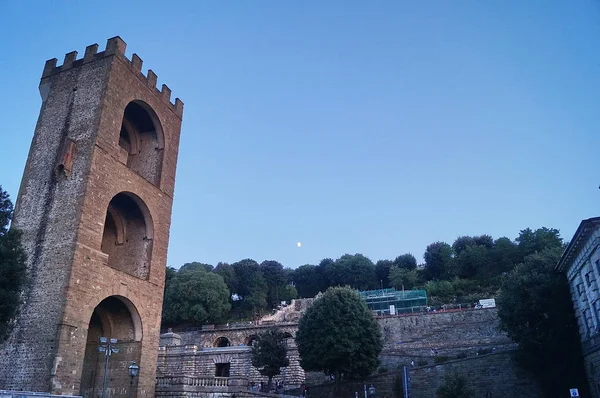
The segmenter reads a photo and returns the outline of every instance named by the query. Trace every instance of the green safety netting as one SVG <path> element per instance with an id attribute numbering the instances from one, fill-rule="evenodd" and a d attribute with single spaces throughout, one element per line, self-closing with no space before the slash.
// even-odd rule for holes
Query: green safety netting
<path id="1" fill-rule="evenodd" d="M 410 313 L 411 312 L 420 311 L 427 306 L 427 295 L 425 290 L 396 290 L 392 287 L 387 289 L 379 289 L 359 292 L 360 296 L 365 300 L 369 308 L 378 314 Z"/>

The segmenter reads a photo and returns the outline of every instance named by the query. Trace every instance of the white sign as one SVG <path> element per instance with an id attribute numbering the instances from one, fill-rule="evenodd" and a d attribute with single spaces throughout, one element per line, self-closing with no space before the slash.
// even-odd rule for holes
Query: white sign
<path id="1" fill-rule="evenodd" d="M 481 299 L 483 300 L 479 300 L 479 304 L 480 304 L 482 308 L 492 308 L 496 307 L 495 299 Z"/>
<path id="2" fill-rule="evenodd" d="M 389 306 L 390 314 L 390 315 L 394 315 L 396 314 L 395 305 L 391 305 Z"/>
<path id="3" fill-rule="evenodd" d="M 578 394 L 578 389 L 574 388 L 576 389 L 570 389 L 570 397 L 580 397 L 579 392 Z"/>

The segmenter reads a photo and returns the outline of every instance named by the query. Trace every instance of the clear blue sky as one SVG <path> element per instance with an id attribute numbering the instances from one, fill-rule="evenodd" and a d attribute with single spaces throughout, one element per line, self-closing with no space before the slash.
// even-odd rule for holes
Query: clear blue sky
<path id="1" fill-rule="evenodd" d="M 438 240 L 451 242 L 461 234 L 516 237 L 520 228 L 558 227 L 568 240 L 581 219 L 600 215 L 600 2 L 591 0 L 567 1 L 287 1 L 274 1 L 88 2 L 1 2 L 0 111 L 1 185 L 16 197 L 41 101 L 36 87 L 45 61 L 76 49 L 82 56 L 85 46 L 97 42 L 103 48 L 107 38 L 119 35 L 128 43 L 128 55 L 134 52 L 181 98 L 185 105 L 168 263 L 176 268 L 188 261 L 232 262 L 249 257 L 258 260 L 275 259 L 290 267 L 360 251 L 375 261 L 411 251 L 421 261 L 426 245 Z"/>

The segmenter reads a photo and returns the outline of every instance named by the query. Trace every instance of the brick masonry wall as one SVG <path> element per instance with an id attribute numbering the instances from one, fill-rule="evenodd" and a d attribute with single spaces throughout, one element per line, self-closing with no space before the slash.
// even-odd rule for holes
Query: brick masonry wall
<path id="1" fill-rule="evenodd" d="M 413 361 L 415 366 L 410 369 L 414 376 L 413 391 L 423 397 L 433 396 L 428 386 L 437 385 L 437 379 L 443 380 L 444 372 L 455 370 L 465 374 L 477 387 L 479 393 L 483 387 L 492 388 L 492 392 L 503 393 L 509 391 L 533 391 L 537 393 L 535 384 L 512 360 L 511 356 L 516 346 L 498 327 L 497 309 L 482 309 L 456 312 L 415 314 L 378 319 L 384 338 L 384 347 L 380 357 L 382 367 L 391 372 L 373 376 L 384 392 L 391 394 L 395 372 L 403 365 L 409 365 Z M 159 374 L 176 374 L 194 371 L 196 375 L 214 376 L 214 361 L 209 361 L 209 352 L 215 353 L 222 349 L 211 349 L 217 337 L 227 337 L 234 346 L 239 346 L 250 336 L 260 333 L 266 326 L 191 331 L 177 334 L 170 333 L 163 335 L 163 345 L 187 344 L 194 353 L 194 360 L 188 360 L 188 368 L 184 369 L 182 355 L 166 350 L 159 354 Z M 242 347 L 231 347 L 237 351 L 238 358 L 232 359 L 232 371 L 241 376 L 248 375 L 257 382 L 256 373 L 248 370 L 250 361 L 249 352 L 241 354 Z M 316 388 L 313 392 L 324 387 L 326 397 L 329 389 L 328 377 L 318 372 L 306 372 L 303 376 L 307 384 Z M 452 361 L 435 366 L 435 356 L 448 356 Z M 297 325 L 287 324 L 282 328 L 294 336 Z M 465 359 L 455 360 L 457 354 L 466 355 Z M 420 367 L 416 365 L 424 360 L 429 366 Z M 347 391 L 352 397 L 356 385 Z M 492 350 L 493 354 L 479 355 Z M 430 376 L 436 378 L 435 382 L 429 381 Z"/>
<path id="2" fill-rule="evenodd" d="M 136 322 L 136 339 L 140 347 L 127 358 L 122 355 L 119 361 L 137 360 L 141 367 L 137 392 L 138 396 L 150 396 L 154 390 L 164 278 L 183 103 L 169 104 L 170 90 L 164 86 L 161 92 L 155 88 L 156 76 L 149 71 L 147 77 L 141 74 L 141 60 L 134 55 L 131 62 L 124 56 L 125 44 L 120 38 L 109 39 L 106 51 L 97 54 L 93 46 L 87 47 L 84 59 L 74 61 L 76 54 L 67 54 L 63 67 L 55 68 L 50 60 L 46 65 L 40 88 L 44 100 L 16 206 L 14 226 L 22 229 L 33 282 L 14 333 L 0 349 L 0 388 L 7 388 L 72 394 L 80 391 L 88 328 L 93 311 L 105 298 L 115 296 L 126 304 Z M 108 205 L 112 198 L 122 192 L 131 193 L 145 211 L 146 222 L 151 228 L 152 250 L 147 279 L 141 279 L 108 266 L 108 256 L 100 250 Z M 125 107 L 133 100 L 140 101 L 150 107 L 164 137 L 164 157 L 160 185 L 154 185 L 120 162 L 119 134 Z M 75 142 L 72 172 L 68 174 L 54 173 L 60 160 L 61 148 L 67 138 Z M 128 392 L 128 377 L 114 376 L 112 396 L 126 396 Z"/>

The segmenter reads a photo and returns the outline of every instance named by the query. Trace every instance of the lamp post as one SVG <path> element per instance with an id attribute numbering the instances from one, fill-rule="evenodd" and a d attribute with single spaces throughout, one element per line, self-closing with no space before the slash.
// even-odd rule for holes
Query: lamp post
<path id="1" fill-rule="evenodd" d="M 129 398 L 133 397 L 133 382 L 134 378 L 138 376 L 140 367 L 135 362 L 131 362 L 129 366 L 128 365 L 128 370 L 130 378 Z"/>
<path id="2" fill-rule="evenodd" d="M 105 362 L 103 383 L 102 392 L 102 398 L 106 398 L 106 390 L 107 384 L 108 368 L 109 360 L 112 354 L 115 354 L 119 352 L 119 348 L 117 348 L 113 345 L 117 344 L 117 338 L 112 338 L 100 337 L 100 344 L 98 348 L 99 352 L 105 352 Z"/>

